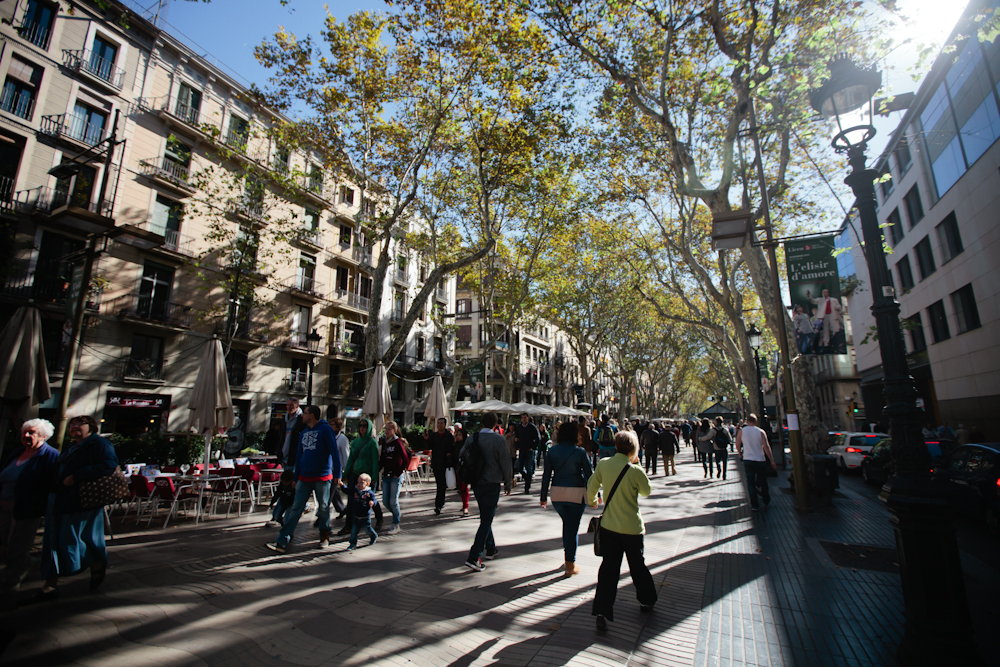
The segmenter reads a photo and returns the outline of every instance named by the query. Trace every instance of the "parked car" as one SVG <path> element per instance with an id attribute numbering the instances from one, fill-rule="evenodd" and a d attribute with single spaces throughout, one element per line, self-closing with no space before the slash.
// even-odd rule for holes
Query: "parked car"
<path id="1" fill-rule="evenodd" d="M 891 438 L 883 438 L 863 460 L 861 466 L 862 477 L 866 483 L 874 485 L 883 485 L 895 471 L 891 454 Z M 957 444 L 953 441 L 925 440 L 930 455 L 932 469 L 940 466 L 943 460 Z"/>
<path id="2" fill-rule="evenodd" d="M 884 433 L 848 432 L 831 432 L 830 437 L 832 445 L 828 448 L 827 454 L 838 458 L 838 466 L 841 472 L 859 469 L 866 455 L 870 453 L 875 446 L 884 439 L 889 437 Z"/>
<path id="3" fill-rule="evenodd" d="M 989 528 L 995 533 L 1000 531 L 1000 443 L 984 443 L 959 446 L 949 453 L 933 472 L 934 481 L 946 496 L 950 504 L 958 510 L 972 515 L 984 517 Z"/>

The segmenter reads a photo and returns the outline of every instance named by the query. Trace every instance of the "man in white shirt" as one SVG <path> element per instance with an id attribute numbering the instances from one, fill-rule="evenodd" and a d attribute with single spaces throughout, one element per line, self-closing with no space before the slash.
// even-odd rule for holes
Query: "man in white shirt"
<path id="1" fill-rule="evenodd" d="M 757 416 L 751 413 L 747 418 L 747 424 L 737 432 L 735 447 L 743 460 L 749 487 L 749 495 L 752 512 L 758 511 L 758 487 L 765 506 L 770 504 L 770 496 L 767 481 L 767 462 L 776 471 L 776 465 L 765 432 L 757 426 Z"/>

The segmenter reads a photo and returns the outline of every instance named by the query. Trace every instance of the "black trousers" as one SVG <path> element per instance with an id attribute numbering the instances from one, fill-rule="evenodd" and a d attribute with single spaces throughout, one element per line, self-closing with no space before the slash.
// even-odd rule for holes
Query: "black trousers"
<path id="1" fill-rule="evenodd" d="M 447 489 L 446 476 L 446 468 L 437 469 L 436 467 L 433 471 L 436 484 L 436 489 L 435 508 L 439 509 L 444 508 Z"/>
<path id="2" fill-rule="evenodd" d="M 596 593 L 592 608 L 592 616 L 602 615 L 610 621 L 614 620 L 613 611 L 621 570 L 623 554 L 627 559 L 638 602 L 642 605 L 653 605 L 657 600 L 657 592 L 652 576 L 644 561 L 644 535 L 630 535 L 613 532 L 602 527 L 601 532 L 602 547 L 604 555 L 599 571 Z"/>

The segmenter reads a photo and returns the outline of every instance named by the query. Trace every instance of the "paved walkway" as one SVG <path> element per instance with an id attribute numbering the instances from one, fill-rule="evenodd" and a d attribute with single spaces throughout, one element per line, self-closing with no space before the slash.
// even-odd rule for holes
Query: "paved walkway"
<path id="1" fill-rule="evenodd" d="M 792 496 L 776 490 L 770 508 L 751 517 L 739 465 L 732 458 L 728 481 L 705 480 L 689 449 L 680 455 L 677 477 L 653 477 L 654 494 L 641 504 L 647 523 L 646 558 L 660 591 L 660 600 L 652 614 L 641 615 L 626 571 L 616 606 L 616 619 L 607 635 L 597 635 L 590 612 L 599 560 L 593 555 L 590 536 L 581 537 L 580 576 L 564 579 L 559 520 L 554 511 L 538 508 L 537 481 L 532 494 L 503 498 L 494 528 L 501 555 L 478 574 L 462 566 L 477 525 L 476 515 L 462 519 L 453 495 L 441 517 L 432 514 L 433 493 L 428 487 L 402 500 L 404 531 L 354 552 L 344 552 L 345 541 L 320 551 L 306 519 L 289 553 L 278 557 L 262 547 L 277 531 L 261 527 L 266 515 L 119 537 L 111 543 L 112 567 L 100 594 L 89 594 L 86 575 L 65 582 L 60 600 L 6 611 L 0 619 L 19 633 L 3 657 L 3 664 L 116 666 L 167 665 L 425 665 L 457 667 L 484 665 L 890 665 L 902 628 L 902 605 L 898 574 L 836 566 L 820 540 L 893 546 L 884 506 L 854 494 L 837 498 L 833 508 L 798 517 Z M 39 584 L 34 581 L 21 595 L 32 595 Z"/>

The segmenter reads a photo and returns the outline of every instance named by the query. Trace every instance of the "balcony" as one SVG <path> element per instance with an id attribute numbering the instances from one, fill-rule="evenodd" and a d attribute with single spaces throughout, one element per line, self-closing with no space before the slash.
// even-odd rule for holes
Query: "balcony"
<path id="1" fill-rule="evenodd" d="M 308 351 L 314 353 L 318 353 L 320 348 L 319 346 L 320 340 L 309 340 L 310 333 L 305 332 L 290 332 L 285 342 L 285 346 L 294 349 Z"/>
<path id="2" fill-rule="evenodd" d="M 231 200 L 229 206 L 229 212 L 238 219 L 255 226 L 263 225 L 266 221 L 263 201 L 248 198 L 240 198 L 242 199 Z"/>
<path id="3" fill-rule="evenodd" d="M 435 298 L 439 301 L 447 303 L 447 292 L 445 289 L 437 288 L 435 291 Z"/>
<path id="4" fill-rule="evenodd" d="M 298 296 L 304 296 L 314 300 L 318 300 L 322 298 L 323 290 L 323 285 L 312 277 L 304 275 L 297 275 L 285 279 L 281 284 L 286 292 L 293 293 Z"/>
<path id="5" fill-rule="evenodd" d="M 406 270 L 398 268 L 394 272 L 393 279 L 399 284 L 408 286 L 410 284 L 408 275 Z"/>
<path id="6" fill-rule="evenodd" d="M 336 300 L 344 303 L 348 306 L 367 313 L 369 309 L 370 299 L 347 290 L 337 289 L 334 294 Z"/>
<path id="7" fill-rule="evenodd" d="M 373 270 L 374 266 L 373 261 L 373 254 L 371 248 L 363 248 L 357 245 L 352 252 L 352 256 L 359 264 L 363 268 L 369 271 Z"/>
<path id="8" fill-rule="evenodd" d="M 274 337 L 268 323 L 249 320 L 239 323 L 233 337 L 235 341 L 252 344 L 266 344 Z"/>
<path id="9" fill-rule="evenodd" d="M 195 256 L 194 244 L 194 238 L 150 221 L 146 221 L 136 225 L 139 227 L 164 238 L 163 244 L 152 249 L 151 252 L 157 252 L 164 251 L 173 255 L 181 255 L 185 257 L 191 257 Z"/>
<path id="10" fill-rule="evenodd" d="M 31 271 L 16 271 L 0 280 L 0 295 L 8 299 L 20 301 L 32 300 L 36 305 L 49 305 L 59 307 L 64 307 L 69 293 L 69 279 L 47 274 L 41 274 Z M 85 309 L 97 311 L 100 307 L 102 294 L 101 290 L 91 290 Z"/>
<path id="11" fill-rule="evenodd" d="M 88 121 L 85 117 L 70 113 L 42 116 L 40 126 L 40 132 L 56 139 L 67 141 L 80 147 L 89 148 L 99 143 L 107 138 L 107 129 L 103 122 L 99 125 Z"/>
<path id="12" fill-rule="evenodd" d="M 26 89 L 18 89 L 14 87 L 6 87 L 0 98 L 0 110 L 6 112 L 22 119 L 30 121 L 33 115 L 35 104 L 35 100 L 32 94 L 28 94 Z"/>
<path id="13" fill-rule="evenodd" d="M 391 324 L 397 325 L 402 323 L 405 317 L 405 313 L 402 309 L 394 308 L 390 316 L 390 320 Z"/>
<path id="14" fill-rule="evenodd" d="M 305 228 L 294 231 L 293 240 L 301 245 L 317 250 L 322 250 L 324 246 L 323 235 L 320 229 Z"/>
<path id="15" fill-rule="evenodd" d="M 472 346 L 471 340 L 469 341 L 456 341 L 455 346 L 456 350 L 471 350 Z"/>
<path id="16" fill-rule="evenodd" d="M 14 193 L 14 180 L 8 177 L 0 175 L 0 208 L 5 212 L 9 210 L 13 211 Z"/>
<path id="17" fill-rule="evenodd" d="M 44 25 L 40 22 L 24 23 L 16 29 L 21 38 L 38 47 L 44 50 L 48 50 L 50 39 L 52 33 L 50 25 Z"/>
<path id="18" fill-rule="evenodd" d="M 150 295 L 145 295 L 138 293 L 133 293 L 114 299 L 109 310 L 120 319 L 133 321 L 169 329 L 181 330 L 190 328 L 191 315 L 192 307 L 157 299 Z"/>
<path id="19" fill-rule="evenodd" d="M 223 143 L 228 147 L 241 154 L 245 154 L 248 146 L 249 136 L 247 132 L 233 129 L 229 129 L 224 136 Z"/>
<path id="20" fill-rule="evenodd" d="M 178 98 L 165 97 L 152 99 L 149 104 L 168 125 L 184 134 L 197 139 L 209 139 L 219 128 L 218 118 L 209 116 L 201 112 L 200 107 L 193 107 Z"/>
<path id="21" fill-rule="evenodd" d="M 127 381 L 144 382 L 156 384 L 162 383 L 164 379 L 162 360 L 158 359 L 140 359 L 129 356 L 121 359 L 117 362 L 116 376 L 119 381 Z"/>
<path id="22" fill-rule="evenodd" d="M 351 343 L 345 340 L 339 341 L 332 341 L 330 345 L 328 354 L 337 358 L 353 360 L 362 360 L 364 355 L 364 345 L 356 343 Z"/>
<path id="23" fill-rule="evenodd" d="M 283 387 L 292 393 L 305 394 L 307 390 L 308 371 L 304 370 L 291 370 L 285 379 Z"/>
<path id="24" fill-rule="evenodd" d="M 325 190 L 322 174 L 307 174 L 302 177 L 301 182 L 301 193 L 308 199 L 318 204 L 324 208 L 331 208 L 333 205 Z"/>
<path id="25" fill-rule="evenodd" d="M 87 79 L 115 92 L 121 92 L 125 76 L 125 71 L 115 65 L 113 61 L 106 60 L 90 50 L 63 50 L 63 64 L 66 68 L 84 75 Z"/>
<path id="26" fill-rule="evenodd" d="M 189 182 L 190 176 L 190 167 L 174 161 L 165 156 L 165 157 L 139 161 L 141 175 L 153 181 L 185 195 L 193 195 L 197 189 Z"/>

